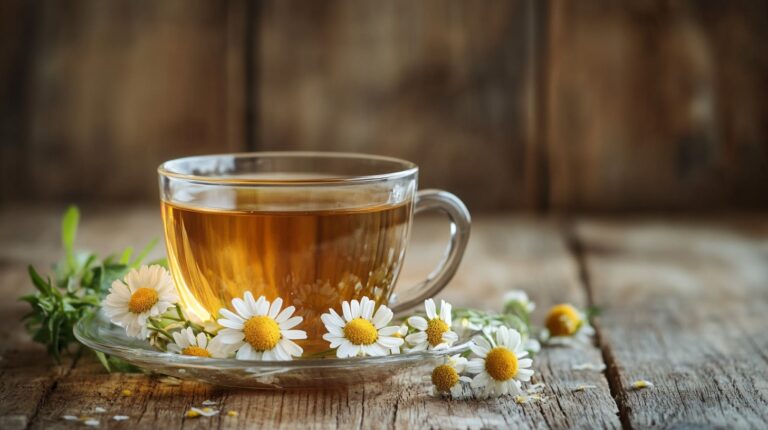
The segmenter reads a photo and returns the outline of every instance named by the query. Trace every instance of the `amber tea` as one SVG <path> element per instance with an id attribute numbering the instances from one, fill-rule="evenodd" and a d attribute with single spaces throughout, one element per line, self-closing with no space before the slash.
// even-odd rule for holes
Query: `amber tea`
<path id="1" fill-rule="evenodd" d="M 307 355 L 327 348 L 327 343 L 321 339 L 325 331 L 319 316 L 330 308 L 337 308 L 341 301 L 367 296 L 381 303 L 386 303 L 400 268 L 407 240 L 411 213 L 411 203 L 358 208 L 309 211 L 258 211 L 241 202 L 238 210 L 217 210 L 193 208 L 162 202 L 170 267 L 184 306 L 203 319 L 214 318 L 218 310 L 250 290 L 256 297 L 263 295 L 271 300 L 281 296 L 287 305 L 293 305 L 305 320 L 299 328 L 306 331 L 309 340 L 300 342 Z"/>
<path id="2" fill-rule="evenodd" d="M 182 303 L 186 311 L 204 321 L 216 318 L 220 308 L 234 309 L 232 300 L 249 292 L 272 301 L 279 297 L 304 320 L 296 329 L 306 331 L 307 340 L 299 341 L 305 357 L 329 350 L 330 344 L 321 338 L 327 330 L 319 317 L 331 308 L 341 313 L 343 302 L 368 296 L 379 305 L 387 304 L 395 313 L 422 304 L 424 300 L 437 294 L 449 281 L 457 269 L 469 237 L 470 217 L 466 207 L 456 196 L 441 190 L 417 190 L 418 167 L 411 162 L 384 156 L 344 153 L 298 152 L 259 152 L 253 153 L 194 156 L 167 161 L 158 168 L 161 201 L 169 266 Z M 438 266 L 416 285 L 398 288 L 397 301 L 392 293 L 403 261 L 414 213 L 435 209 L 447 216 L 450 226 L 450 241 Z"/>

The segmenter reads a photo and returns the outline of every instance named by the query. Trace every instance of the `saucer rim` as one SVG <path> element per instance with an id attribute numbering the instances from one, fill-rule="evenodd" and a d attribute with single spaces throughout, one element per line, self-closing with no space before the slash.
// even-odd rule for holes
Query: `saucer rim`
<path id="1" fill-rule="evenodd" d="M 407 352 L 382 356 L 375 356 L 340 358 L 336 357 L 318 358 L 301 358 L 289 361 L 271 360 L 241 360 L 234 358 L 214 358 L 190 356 L 155 350 L 147 341 L 145 349 L 110 343 L 105 340 L 94 339 L 88 332 L 88 324 L 108 324 L 115 327 L 119 327 L 106 319 L 100 307 L 97 311 L 83 317 L 75 325 L 73 330 L 75 338 L 84 345 L 96 351 L 111 355 L 117 356 L 131 362 L 137 359 L 144 359 L 163 362 L 163 364 L 207 368 L 246 368 L 250 367 L 273 368 L 329 368 L 389 364 L 426 360 L 463 353 L 468 350 L 471 343 L 471 338 L 467 339 L 460 343 L 446 348 Z M 125 335 L 126 340 L 134 340 Z"/>

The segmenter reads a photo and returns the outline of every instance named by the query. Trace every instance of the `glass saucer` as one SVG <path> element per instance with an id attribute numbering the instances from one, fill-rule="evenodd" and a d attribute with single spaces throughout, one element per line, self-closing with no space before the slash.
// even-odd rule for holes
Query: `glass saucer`
<path id="1" fill-rule="evenodd" d="M 121 359 L 146 370 L 184 379 L 191 379 L 222 386 L 256 389 L 328 388 L 334 386 L 354 385 L 367 380 L 383 380 L 398 374 L 401 370 L 417 367 L 433 367 L 439 364 L 444 356 L 465 352 L 468 348 L 468 339 L 461 339 L 458 344 L 446 349 L 414 352 L 377 357 L 299 359 L 292 361 L 247 361 L 232 359 L 218 359 L 187 356 L 157 351 L 146 341 L 128 337 L 124 329 L 111 323 L 101 311 L 80 320 L 74 328 L 74 334 L 79 341 L 90 348 Z"/>

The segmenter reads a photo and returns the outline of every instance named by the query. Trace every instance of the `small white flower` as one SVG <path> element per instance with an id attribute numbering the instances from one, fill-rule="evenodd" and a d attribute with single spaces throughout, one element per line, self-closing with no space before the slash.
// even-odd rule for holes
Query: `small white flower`
<path id="1" fill-rule="evenodd" d="M 542 334 L 542 338 L 549 344 L 570 345 L 575 341 L 585 343 L 590 343 L 590 336 L 594 335 L 594 330 L 589 323 L 585 314 L 570 304 L 560 304 L 552 307 L 549 311 L 545 321 L 545 329 Z"/>
<path id="2" fill-rule="evenodd" d="M 459 376 L 464 371 L 467 364 L 467 360 L 458 354 L 445 358 L 445 363 L 434 368 L 431 374 L 432 390 L 432 396 L 439 397 L 445 395 L 449 395 L 453 398 L 457 398 L 461 396 L 463 392 L 462 387 L 462 382 L 470 383 L 471 379 L 465 376 Z"/>
<path id="3" fill-rule="evenodd" d="M 168 344 L 167 349 L 168 351 L 184 355 L 211 358 L 226 358 L 228 355 L 228 345 L 224 345 L 218 337 L 209 340 L 205 333 L 201 333 L 195 334 L 193 328 L 187 328 L 171 333 L 174 339 L 173 343 Z"/>
<path id="4" fill-rule="evenodd" d="M 102 407 L 95 407 L 94 409 L 94 413 L 102 413 L 106 412 L 106 409 Z"/>
<path id="5" fill-rule="evenodd" d="M 438 349 L 450 346 L 458 340 L 458 336 L 455 332 L 451 330 L 452 322 L 452 306 L 445 301 L 441 301 L 440 311 L 438 315 L 433 298 L 425 300 L 425 308 L 428 319 L 418 316 L 409 317 L 407 321 L 409 325 L 419 331 L 409 335 L 405 338 L 406 342 L 413 346 L 408 350 L 415 351 L 419 351 L 429 349 Z"/>
<path id="6" fill-rule="evenodd" d="M 129 416 L 121 415 L 116 415 L 111 418 L 116 421 L 121 421 L 128 420 L 129 418 Z"/>
<path id="7" fill-rule="evenodd" d="M 66 421 L 77 421 L 80 419 L 76 416 L 70 415 L 62 415 L 64 416 L 60 417 Z"/>
<path id="8" fill-rule="evenodd" d="M 385 326 L 392 320 L 393 312 L 386 306 L 380 305 L 374 315 L 375 302 L 364 296 L 360 301 L 355 300 L 342 302 L 342 317 L 331 308 L 329 313 L 322 314 L 321 318 L 328 332 L 322 338 L 330 343 L 330 348 L 337 348 L 336 353 L 338 358 L 361 356 L 382 356 L 390 354 L 393 349 L 403 344 L 404 340 L 396 336 L 400 331 L 400 326 Z"/>
<path id="9" fill-rule="evenodd" d="M 231 345 L 232 349 L 237 351 L 236 358 L 240 360 L 289 360 L 302 355 L 303 349 L 292 340 L 307 339 L 306 331 L 293 329 L 303 321 L 302 317 L 292 317 L 295 308 L 290 306 L 281 311 L 283 301 L 280 297 L 270 303 L 263 295 L 256 301 L 251 292 L 245 292 L 244 299 L 236 298 L 232 300 L 232 305 L 237 313 L 223 308 L 218 312 L 224 317 L 217 322 L 224 327 L 216 336 L 223 345 Z"/>
<path id="10" fill-rule="evenodd" d="M 503 295 L 503 302 L 505 305 L 510 302 L 516 302 L 521 304 L 528 313 L 532 312 L 535 308 L 535 303 L 530 300 L 526 292 L 522 290 L 512 290 Z"/>
<path id="11" fill-rule="evenodd" d="M 113 282 L 109 293 L 103 302 L 103 309 L 112 322 L 125 328 L 128 335 L 132 337 L 143 338 L 148 337 L 147 319 L 161 314 L 176 303 L 179 299 L 172 280 L 167 270 L 157 264 L 152 266 L 143 266 L 138 270 L 131 270 L 122 280 L 117 280 Z"/>
<path id="12" fill-rule="evenodd" d="M 98 427 L 100 424 L 99 420 L 93 419 L 87 419 L 83 421 L 83 424 L 90 427 Z"/>
<path id="13" fill-rule="evenodd" d="M 529 354 L 523 347 L 520 333 L 516 330 L 502 326 L 495 331 L 495 340 L 488 341 L 484 336 L 476 336 L 470 346 L 472 352 L 479 357 L 469 361 L 466 368 L 469 373 L 477 374 L 471 382 L 472 387 L 480 390 L 481 397 L 496 396 L 511 394 L 522 395 L 521 382 L 529 381 L 534 372 L 531 368 L 532 360 L 525 357 Z"/>

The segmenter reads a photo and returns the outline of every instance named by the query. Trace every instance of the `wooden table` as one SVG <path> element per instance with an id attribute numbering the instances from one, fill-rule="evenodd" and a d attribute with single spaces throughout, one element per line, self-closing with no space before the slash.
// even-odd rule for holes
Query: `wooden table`
<path id="1" fill-rule="evenodd" d="M 223 389 L 190 382 L 176 384 L 139 374 L 106 374 L 89 353 L 54 364 L 28 338 L 18 321 L 27 306 L 14 298 L 31 290 L 25 268 L 29 262 L 43 267 L 59 257 L 58 223 L 62 208 L 12 206 L 0 210 L 0 289 L 2 293 L 0 335 L 0 428 L 74 428 L 83 424 L 66 422 L 60 416 L 90 414 L 96 406 L 108 409 L 100 418 L 102 427 L 127 428 L 351 428 L 455 427 L 584 428 L 710 427 L 767 428 L 768 419 L 768 219 L 765 215 L 714 217 L 703 219 L 549 219 L 527 216 L 479 216 L 475 219 L 471 241 L 460 271 L 442 296 L 457 305 L 496 308 L 506 289 L 524 288 L 537 303 L 538 322 L 548 306 L 561 302 L 602 307 L 602 314 L 596 321 L 598 332 L 594 346 L 544 349 L 535 359 L 536 380 L 545 383 L 545 401 L 517 405 L 512 398 L 465 401 L 438 400 L 427 395 L 428 384 L 415 372 L 336 391 L 257 392 Z M 152 207 L 84 208 L 78 246 L 103 252 L 141 244 L 161 233 L 158 209 Z M 420 278 L 434 261 L 446 232 L 440 219 L 418 219 L 402 282 Z M 185 410 L 210 398 L 222 410 L 237 410 L 240 416 L 184 419 Z M 606 363 L 607 371 L 574 370 L 573 366 L 582 363 Z M 640 378 L 652 381 L 656 387 L 632 391 L 630 383 Z M 131 420 L 119 423 L 107 419 L 116 414 L 129 415 Z M 582 391 L 573 390 L 584 383 L 596 387 Z M 120 396 L 122 389 L 131 389 L 133 396 Z"/>

